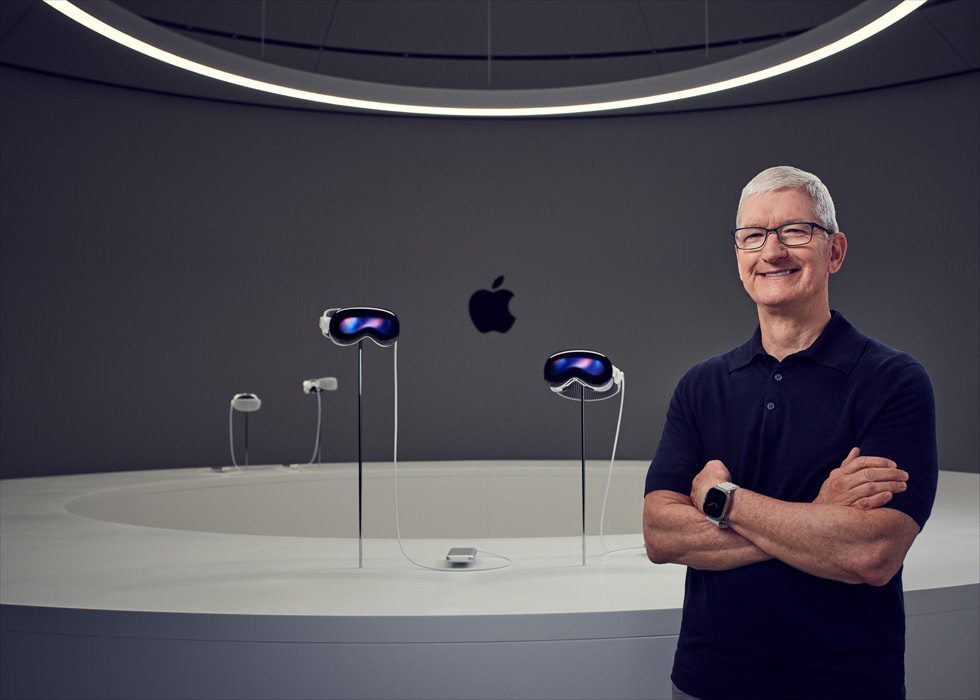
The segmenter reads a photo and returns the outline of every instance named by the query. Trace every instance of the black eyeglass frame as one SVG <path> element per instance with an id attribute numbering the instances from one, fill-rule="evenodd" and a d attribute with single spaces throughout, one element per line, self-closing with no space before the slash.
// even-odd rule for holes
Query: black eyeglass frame
<path id="1" fill-rule="evenodd" d="M 731 231 L 736 248 L 740 250 L 758 250 L 764 247 L 768 239 L 769 233 L 775 233 L 781 244 L 788 247 L 799 247 L 809 244 L 812 240 L 815 228 L 824 231 L 828 236 L 834 233 L 825 227 L 813 222 L 791 222 L 772 229 L 766 228 L 761 226 L 743 227 L 735 229 Z M 779 230 L 793 226 L 797 226 L 804 224 L 811 226 L 810 236 L 805 242 L 797 243 L 789 243 L 784 240 Z M 748 247 L 739 246 L 738 241 L 737 232 L 741 230 L 765 230 L 765 235 L 758 246 Z"/>

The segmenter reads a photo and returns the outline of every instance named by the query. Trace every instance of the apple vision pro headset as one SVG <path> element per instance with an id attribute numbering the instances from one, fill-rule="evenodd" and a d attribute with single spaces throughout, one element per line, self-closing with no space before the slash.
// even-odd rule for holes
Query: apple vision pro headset
<path id="1" fill-rule="evenodd" d="M 544 377 L 553 392 L 565 398 L 577 400 L 596 401 L 611 397 L 620 392 L 623 382 L 623 373 L 603 354 L 588 350 L 568 350 L 554 354 L 547 359 L 544 369 Z"/>
<path id="2" fill-rule="evenodd" d="M 324 336 L 341 346 L 354 345 L 367 337 L 382 347 L 392 346 L 396 341 L 400 332 L 399 320 L 393 312 L 383 309 L 367 307 L 331 308 L 323 312 L 319 322 L 320 328 Z"/>

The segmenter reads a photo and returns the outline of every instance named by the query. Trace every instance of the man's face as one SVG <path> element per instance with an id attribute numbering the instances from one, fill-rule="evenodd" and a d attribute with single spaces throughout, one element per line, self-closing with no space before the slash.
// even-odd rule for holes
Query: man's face
<path id="1" fill-rule="evenodd" d="M 846 249 L 846 238 L 838 232 L 828 239 L 819 229 L 807 245 L 795 247 L 785 247 L 774 233 L 770 233 L 762 249 L 747 251 L 736 249 L 739 275 L 746 291 L 757 305 L 773 311 L 811 310 L 829 307 L 828 296 L 829 275 L 840 269 Z M 772 229 L 788 223 L 803 222 L 821 223 L 816 218 L 812 201 L 805 191 L 794 189 L 781 189 L 775 191 L 752 195 L 744 201 L 738 227 L 758 226 Z"/>

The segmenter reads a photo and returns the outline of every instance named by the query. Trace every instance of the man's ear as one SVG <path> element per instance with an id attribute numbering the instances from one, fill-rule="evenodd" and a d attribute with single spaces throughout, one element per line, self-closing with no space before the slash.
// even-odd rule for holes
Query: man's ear
<path id="1" fill-rule="evenodd" d="M 846 236 L 840 232 L 832 234 L 830 245 L 830 251 L 829 272 L 832 274 L 836 273 L 841 267 L 846 256 L 847 244 Z"/>

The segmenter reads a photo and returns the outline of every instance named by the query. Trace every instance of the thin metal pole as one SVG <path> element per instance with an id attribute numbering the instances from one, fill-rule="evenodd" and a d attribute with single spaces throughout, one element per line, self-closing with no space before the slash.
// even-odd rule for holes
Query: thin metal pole
<path id="1" fill-rule="evenodd" d="M 363 475 L 362 446 L 362 362 L 363 340 L 358 342 L 358 569 L 363 568 L 362 511 Z"/>
<path id="2" fill-rule="evenodd" d="M 583 386 L 581 389 L 580 410 L 581 440 L 581 477 L 582 523 L 582 565 L 586 566 L 586 485 L 585 462 L 585 390 Z"/>

